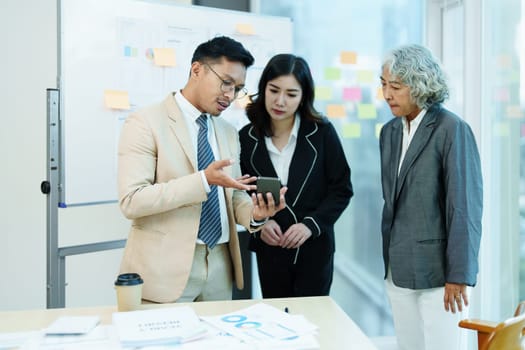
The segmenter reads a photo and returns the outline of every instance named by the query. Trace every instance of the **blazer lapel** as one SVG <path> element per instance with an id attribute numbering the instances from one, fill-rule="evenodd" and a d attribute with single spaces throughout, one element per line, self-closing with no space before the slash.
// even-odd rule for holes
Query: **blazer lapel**
<path id="1" fill-rule="evenodd" d="M 171 122 L 170 127 L 173 132 L 180 143 L 189 160 L 193 166 L 196 171 L 198 169 L 196 155 L 193 145 L 189 135 L 188 126 L 185 120 L 182 115 L 182 113 L 175 100 L 173 94 L 169 94 L 164 101 L 164 105 L 166 106 L 168 112 L 168 116 Z"/>
<path id="2" fill-rule="evenodd" d="M 268 151 L 266 147 L 264 138 L 258 138 L 251 127 L 248 133 L 250 137 L 253 141 L 253 145 L 251 153 L 250 158 L 251 167 L 255 170 L 256 174 L 249 174 L 256 176 L 264 176 L 277 177 L 277 174 L 270 159 Z"/>
<path id="3" fill-rule="evenodd" d="M 397 198 L 406 178 L 408 172 L 411 167 L 428 142 L 434 129 L 436 113 L 436 109 L 429 109 L 423 119 L 420 126 L 417 129 L 416 133 L 409 146 L 401 167 L 397 181 L 396 192 L 396 198 Z"/>
<path id="4" fill-rule="evenodd" d="M 298 134 L 296 147 L 289 167 L 288 190 L 286 194 L 287 200 L 292 206 L 296 204 L 304 190 L 304 186 L 313 171 L 318 152 L 314 145 L 315 143 L 309 140 L 318 132 L 318 125 L 302 119 Z M 257 173 L 250 175 L 278 177 L 269 155 L 264 138 L 258 138 L 255 134 L 252 127 L 248 133 L 253 142 L 250 158 L 251 166 Z"/>
<path id="5" fill-rule="evenodd" d="M 217 118 L 221 118 L 216 116 L 211 116 L 210 122 L 213 124 L 213 128 L 215 135 L 215 139 L 217 143 L 219 155 L 219 159 L 226 159 L 231 157 L 232 152 L 228 150 L 230 150 L 230 144 L 231 140 L 224 135 L 228 135 L 228 131 L 224 128 L 225 124 L 221 122 L 219 122 Z M 228 166 L 225 170 L 230 168 Z"/>
<path id="6" fill-rule="evenodd" d="M 304 187 L 314 169 L 314 165 L 318 155 L 318 150 L 314 147 L 315 143 L 310 140 L 318 131 L 318 124 L 302 119 L 298 134 L 296 146 L 289 169 L 288 187 L 287 196 L 290 200 L 292 206 L 295 206 L 304 190 Z"/>
<path id="7" fill-rule="evenodd" d="M 393 166 L 390 169 L 391 188 L 390 193 L 390 200 L 393 204 L 397 196 L 398 173 L 400 157 L 401 157 L 402 141 L 403 134 L 402 133 L 402 124 L 400 119 L 397 119 L 395 123 L 392 126 L 391 143 L 389 146 L 391 150 L 391 155 L 394 162 Z"/>

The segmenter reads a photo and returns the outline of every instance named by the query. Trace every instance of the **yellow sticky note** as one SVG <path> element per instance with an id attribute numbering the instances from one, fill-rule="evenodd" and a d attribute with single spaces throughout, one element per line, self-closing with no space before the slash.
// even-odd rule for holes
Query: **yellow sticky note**
<path id="1" fill-rule="evenodd" d="M 235 102 L 238 108 L 243 109 L 245 109 L 248 104 L 249 102 L 250 104 L 250 99 L 249 95 L 247 95 L 240 99 L 236 99 Z"/>
<path id="2" fill-rule="evenodd" d="M 384 124 L 382 123 L 376 123 L 375 128 L 375 134 L 376 138 L 378 138 L 379 140 L 381 130 Z"/>
<path id="3" fill-rule="evenodd" d="M 104 90 L 104 95 L 105 107 L 113 109 L 123 109 L 130 110 L 129 95 L 127 91 L 117 90 Z"/>
<path id="4" fill-rule="evenodd" d="M 370 70 L 361 70 L 357 72 L 357 81 L 360 83 L 372 83 L 374 80 L 374 72 Z"/>
<path id="5" fill-rule="evenodd" d="M 334 67 L 326 67 L 324 73 L 326 81 L 327 80 L 339 80 L 341 77 L 341 69 Z"/>
<path id="6" fill-rule="evenodd" d="M 236 31 L 241 34 L 248 35 L 254 35 L 255 33 L 253 26 L 251 24 L 243 23 L 238 23 L 236 26 Z"/>
<path id="7" fill-rule="evenodd" d="M 376 93 L 376 99 L 380 100 L 384 100 L 383 91 L 382 93 L 382 88 L 380 87 L 378 87 Z"/>
<path id="8" fill-rule="evenodd" d="M 517 105 L 508 105 L 506 108 L 506 114 L 509 118 L 518 119 L 522 118 L 522 109 L 520 105 L 519 104 Z"/>
<path id="9" fill-rule="evenodd" d="M 346 115 L 344 106 L 339 104 L 328 104 L 326 109 L 326 113 L 328 117 L 333 118 L 338 118 L 345 117 Z"/>
<path id="10" fill-rule="evenodd" d="M 502 137 L 508 137 L 510 134 L 510 126 L 508 122 L 498 122 L 500 123 L 495 123 L 494 126 L 493 132 L 495 136 Z"/>
<path id="11" fill-rule="evenodd" d="M 357 62 L 357 53 L 353 51 L 342 51 L 340 55 L 340 60 L 342 64 L 356 64 Z"/>
<path id="12" fill-rule="evenodd" d="M 176 65 L 175 54 L 175 50 L 172 48 L 155 48 L 153 49 L 154 61 L 155 65 L 162 66 L 174 66 Z"/>
<path id="13" fill-rule="evenodd" d="M 321 86 L 317 86 L 315 89 L 315 99 L 318 100 L 331 100 L 332 98 L 332 89 L 331 87 Z"/>
<path id="14" fill-rule="evenodd" d="M 512 58 L 510 55 L 506 54 L 502 54 L 496 57 L 496 64 L 500 67 L 498 68 L 508 69 L 512 67 Z"/>
<path id="15" fill-rule="evenodd" d="M 376 108 L 374 104 L 358 104 L 358 109 L 357 114 L 359 119 L 374 119 L 377 117 L 377 113 Z"/>
<path id="16" fill-rule="evenodd" d="M 347 123 L 343 125 L 343 127 L 342 134 L 343 138 L 357 138 L 361 137 L 361 124 L 359 123 Z"/>

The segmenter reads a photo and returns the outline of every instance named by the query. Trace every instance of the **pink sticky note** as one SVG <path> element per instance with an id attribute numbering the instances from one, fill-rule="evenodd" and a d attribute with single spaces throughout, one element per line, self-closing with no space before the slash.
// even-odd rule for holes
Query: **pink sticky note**
<path id="1" fill-rule="evenodd" d="M 343 98 L 344 100 L 353 101 L 361 101 L 362 97 L 362 93 L 360 88 L 358 87 L 347 87 L 343 89 Z"/>

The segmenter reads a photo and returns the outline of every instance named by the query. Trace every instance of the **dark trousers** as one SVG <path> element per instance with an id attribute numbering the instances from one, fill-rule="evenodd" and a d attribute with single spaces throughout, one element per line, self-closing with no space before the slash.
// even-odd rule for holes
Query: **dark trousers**
<path id="1" fill-rule="evenodd" d="M 317 253 L 304 247 L 300 248 L 296 259 L 297 249 L 285 249 L 278 247 L 269 246 L 261 242 L 256 253 L 259 276 L 262 292 L 264 298 L 296 297 L 309 296 L 325 296 L 329 294 L 330 289 L 333 277 L 333 253 Z"/>

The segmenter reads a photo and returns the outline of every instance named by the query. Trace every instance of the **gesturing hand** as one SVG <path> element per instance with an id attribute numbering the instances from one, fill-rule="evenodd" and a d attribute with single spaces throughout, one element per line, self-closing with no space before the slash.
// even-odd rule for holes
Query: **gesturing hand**
<path id="1" fill-rule="evenodd" d="M 231 159 L 227 159 L 225 160 L 220 160 L 212 162 L 204 171 L 207 180 L 209 185 L 216 185 L 221 186 L 225 188 L 235 188 L 240 190 L 244 190 L 248 191 L 257 189 L 255 185 L 249 185 L 256 180 L 256 177 L 251 177 L 246 175 L 239 178 L 235 179 L 228 175 L 223 169 L 226 167 L 231 166 L 235 161 Z"/>

